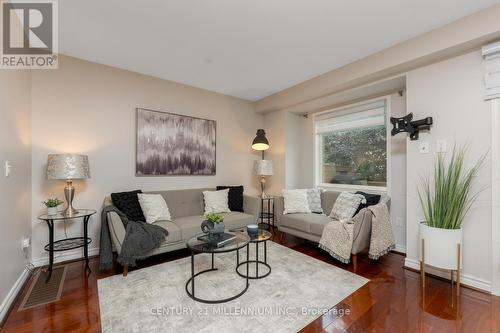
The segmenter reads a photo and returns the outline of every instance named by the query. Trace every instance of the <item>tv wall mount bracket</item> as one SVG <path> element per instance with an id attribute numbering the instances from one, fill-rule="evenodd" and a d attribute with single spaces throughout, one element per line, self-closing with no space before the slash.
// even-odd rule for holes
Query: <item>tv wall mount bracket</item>
<path id="1" fill-rule="evenodd" d="M 410 140 L 419 140 L 419 131 L 424 130 L 430 130 L 430 128 L 433 123 L 433 117 L 427 117 L 423 119 L 413 121 L 413 113 L 409 113 L 408 115 L 399 118 L 391 117 L 390 120 L 393 126 L 391 131 L 391 135 L 393 136 L 401 132 L 408 132 L 410 135 Z"/>

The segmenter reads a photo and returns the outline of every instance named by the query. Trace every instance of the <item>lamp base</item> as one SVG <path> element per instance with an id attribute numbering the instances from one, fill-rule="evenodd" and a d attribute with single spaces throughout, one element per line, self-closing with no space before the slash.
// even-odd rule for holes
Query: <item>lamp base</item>
<path id="1" fill-rule="evenodd" d="M 261 198 L 264 199 L 268 197 L 268 196 L 265 192 L 265 188 L 266 180 L 264 175 L 262 175 L 261 178 L 260 182 L 261 184 Z"/>
<path id="2" fill-rule="evenodd" d="M 64 210 L 63 211 L 63 215 L 68 216 L 73 216 L 78 214 L 80 212 L 72 207 L 68 207 Z"/>
<path id="3" fill-rule="evenodd" d="M 75 188 L 73 187 L 71 179 L 66 181 L 66 186 L 64 189 L 65 198 L 67 202 L 67 207 L 63 212 L 64 215 L 69 216 L 73 216 L 77 214 L 78 214 L 78 210 L 74 209 L 72 205 L 72 203 L 74 196 L 75 192 Z"/>

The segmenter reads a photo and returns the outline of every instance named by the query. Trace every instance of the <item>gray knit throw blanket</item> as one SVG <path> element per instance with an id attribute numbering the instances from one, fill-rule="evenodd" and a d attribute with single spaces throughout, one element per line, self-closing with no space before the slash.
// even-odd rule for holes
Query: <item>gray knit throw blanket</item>
<path id="1" fill-rule="evenodd" d="M 107 218 L 109 212 L 116 212 L 124 225 L 126 232 L 122 245 L 121 251 L 118 255 L 117 260 L 121 265 L 128 265 L 132 267 L 136 265 L 136 261 L 148 257 L 149 252 L 159 247 L 168 234 L 168 231 L 158 226 L 141 221 L 135 221 L 129 220 L 125 214 L 112 205 L 106 205 L 101 212 L 101 219 L 100 256 L 100 262 L 99 269 L 104 270 L 112 268 L 113 262 L 112 244 L 110 234 Z"/>

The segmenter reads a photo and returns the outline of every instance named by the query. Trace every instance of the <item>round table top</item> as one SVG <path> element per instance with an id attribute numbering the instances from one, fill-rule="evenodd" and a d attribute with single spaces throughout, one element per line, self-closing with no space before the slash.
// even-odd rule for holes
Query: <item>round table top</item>
<path id="1" fill-rule="evenodd" d="M 204 241 L 197 238 L 208 234 L 199 234 L 191 238 L 186 242 L 186 246 L 190 249 L 195 252 L 204 253 L 219 253 L 235 251 L 244 247 L 250 242 L 250 238 L 248 235 L 241 233 L 232 233 L 237 237 L 223 245 L 218 247 L 214 245 L 210 244 Z"/>
<path id="2" fill-rule="evenodd" d="M 250 243 L 257 243 L 265 241 L 267 241 L 273 237 L 272 233 L 267 230 L 258 228 L 258 234 L 254 235 L 248 235 L 247 232 L 247 228 L 245 227 L 243 228 L 239 228 L 230 230 L 231 232 L 235 232 L 242 233 L 249 236 L 250 238 Z"/>
<path id="3" fill-rule="evenodd" d="M 92 215 L 96 213 L 96 210 L 88 209 L 77 209 L 77 213 L 71 215 L 67 215 L 62 212 L 59 212 L 56 214 L 51 215 L 45 214 L 38 216 L 38 219 L 43 220 L 62 220 L 78 218 L 84 217 Z"/>

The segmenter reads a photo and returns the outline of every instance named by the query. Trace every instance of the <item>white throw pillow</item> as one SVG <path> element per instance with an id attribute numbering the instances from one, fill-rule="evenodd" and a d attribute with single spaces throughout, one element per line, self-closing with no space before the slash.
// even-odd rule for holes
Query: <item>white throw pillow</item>
<path id="1" fill-rule="evenodd" d="M 205 206 L 205 214 L 212 213 L 221 213 L 230 212 L 228 204 L 228 198 L 229 188 L 224 190 L 214 191 L 203 191 Z"/>
<path id="2" fill-rule="evenodd" d="M 162 195 L 160 194 L 147 194 L 137 193 L 138 200 L 142 210 L 147 223 L 151 224 L 152 223 L 163 220 L 171 221 L 171 216 L 167 205 Z"/>
<path id="3" fill-rule="evenodd" d="M 307 196 L 309 208 L 313 214 L 314 213 L 323 214 L 324 212 L 321 203 L 321 194 L 323 191 L 323 189 L 318 189 L 312 188 L 314 189 L 307 189 Z"/>
<path id="4" fill-rule="evenodd" d="M 307 189 L 297 189 L 295 190 L 282 190 L 283 195 L 284 199 L 284 209 L 283 214 L 302 213 L 311 213 L 308 202 L 307 195 Z"/>
<path id="5" fill-rule="evenodd" d="M 364 196 L 359 194 L 355 194 L 348 192 L 342 192 L 338 197 L 335 202 L 330 215 L 331 218 L 341 221 L 345 221 L 351 219 L 354 215 L 357 209 L 362 202 L 367 202 Z"/>

